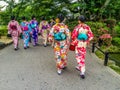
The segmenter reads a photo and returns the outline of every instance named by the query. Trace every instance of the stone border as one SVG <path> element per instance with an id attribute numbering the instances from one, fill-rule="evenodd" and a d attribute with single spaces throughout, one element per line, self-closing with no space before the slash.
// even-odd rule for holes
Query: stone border
<path id="1" fill-rule="evenodd" d="M 12 44 L 14 42 L 12 41 L 8 42 L 10 43 L 6 43 L 0 42 L 0 50 L 6 47 L 7 46 Z"/>

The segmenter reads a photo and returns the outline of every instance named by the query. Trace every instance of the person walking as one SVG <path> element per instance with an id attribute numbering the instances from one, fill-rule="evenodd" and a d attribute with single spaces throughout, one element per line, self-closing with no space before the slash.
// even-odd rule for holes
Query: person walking
<path id="1" fill-rule="evenodd" d="M 36 16 L 32 16 L 32 20 L 30 21 L 30 25 L 29 23 L 32 33 L 32 38 L 33 42 L 32 40 L 33 46 L 37 46 L 38 44 L 38 36 L 39 28 L 38 23 L 35 17 Z"/>
<path id="2" fill-rule="evenodd" d="M 61 14 L 60 13 L 57 17 L 57 18 L 59 22 L 56 23 L 52 28 L 50 32 L 49 39 L 53 38 L 54 40 L 54 44 L 55 42 L 54 47 L 54 51 L 56 63 L 57 71 L 58 75 L 59 75 L 63 72 L 61 71 L 67 67 L 67 55 L 69 43 L 68 43 L 70 39 L 70 32 L 67 26 L 68 25 L 66 25 L 63 23 L 61 22 L 64 20 L 64 16 Z"/>
<path id="3" fill-rule="evenodd" d="M 40 22 L 39 29 L 42 36 L 44 48 L 45 47 L 47 46 L 48 36 L 50 27 L 48 22 L 46 21 L 45 17 L 42 17 L 42 21 Z"/>
<path id="4" fill-rule="evenodd" d="M 29 24 L 26 20 L 26 16 L 25 18 L 23 15 L 21 24 L 22 34 L 24 45 L 24 49 L 30 48 L 29 47 L 30 34 L 31 30 L 30 29 Z"/>
<path id="5" fill-rule="evenodd" d="M 15 16 L 11 16 L 11 20 L 8 24 L 8 34 L 12 36 L 12 38 L 14 45 L 14 50 L 18 50 L 19 48 L 18 49 L 18 44 L 19 36 L 21 33 L 22 32 L 19 24 L 18 21 L 15 20 Z"/>
<path id="6" fill-rule="evenodd" d="M 80 17 L 79 15 L 78 22 L 79 24 L 75 27 L 72 33 L 71 38 L 72 42 L 71 40 L 71 45 L 74 45 L 75 47 L 75 53 L 78 66 L 77 64 L 76 69 L 80 71 L 80 76 L 83 80 L 85 77 L 85 63 L 86 49 L 88 43 L 89 45 L 89 43 L 93 38 L 93 34 L 90 28 L 86 23 L 85 25 L 85 18 L 82 14 Z"/>

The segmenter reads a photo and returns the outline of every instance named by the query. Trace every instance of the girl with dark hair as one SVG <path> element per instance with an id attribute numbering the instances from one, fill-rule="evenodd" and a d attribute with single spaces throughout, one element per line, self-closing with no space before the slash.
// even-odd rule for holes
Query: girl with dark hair
<path id="1" fill-rule="evenodd" d="M 32 41 L 33 45 L 34 46 L 38 45 L 38 34 L 39 30 L 38 23 L 35 17 L 36 16 L 32 16 L 32 19 L 29 24 L 30 26 L 30 28 L 32 32 L 32 36 L 33 42 Z"/>
<path id="2" fill-rule="evenodd" d="M 40 22 L 39 29 L 42 36 L 44 48 L 45 47 L 47 46 L 48 35 L 50 26 L 49 27 L 49 23 L 45 20 L 45 17 L 42 17 L 42 21 Z"/>
<path id="3" fill-rule="evenodd" d="M 78 23 L 79 23 L 74 29 L 72 33 L 71 39 L 72 39 L 71 45 L 74 45 L 75 47 L 75 51 L 77 63 L 78 65 L 77 64 L 76 69 L 80 71 L 80 75 L 83 80 L 85 77 L 85 63 L 86 49 L 87 44 L 93 39 L 93 34 L 89 26 L 84 23 L 85 21 L 85 17 L 84 16 L 80 16 L 78 19 Z"/>
<path id="4" fill-rule="evenodd" d="M 64 20 L 64 16 L 61 14 L 59 15 L 58 16 L 56 20 L 58 22 L 53 26 L 50 32 L 49 39 L 49 40 L 53 39 L 55 44 L 54 45 L 54 50 L 56 62 L 57 72 L 59 76 L 62 72 L 62 70 L 66 68 L 67 64 L 67 57 L 68 47 L 70 36 L 70 32 L 67 26 L 68 25 L 66 25 L 63 23 L 61 22 Z"/>
<path id="5" fill-rule="evenodd" d="M 26 17 L 23 16 L 22 18 L 21 27 L 22 31 L 22 35 L 24 43 L 24 49 L 30 48 L 29 47 L 30 33 L 31 32 L 30 29 L 29 24 L 26 20 Z"/>
<path id="6" fill-rule="evenodd" d="M 18 41 L 20 33 L 22 32 L 19 24 L 15 19 L 15 16 L 11 16 L 11 20 L 8 24 L 8 35 L 9 33 L 12 37 L 12 38 L 14 45 L 14 49 L 17 50 L 18 50 Z"/>

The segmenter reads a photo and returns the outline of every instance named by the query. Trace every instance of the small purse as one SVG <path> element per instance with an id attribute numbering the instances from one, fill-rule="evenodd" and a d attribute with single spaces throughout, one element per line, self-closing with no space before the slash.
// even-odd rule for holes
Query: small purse
<path id="1" fill-rule="evenodd" d="M 75 51 L 75 45 L 70 44 L 69 49 L 69 50 L 74 51 Z"/>

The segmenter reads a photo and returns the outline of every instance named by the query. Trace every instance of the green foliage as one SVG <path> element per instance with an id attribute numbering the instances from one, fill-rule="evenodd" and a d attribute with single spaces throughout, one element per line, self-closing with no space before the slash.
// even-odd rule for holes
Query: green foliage
<path id="1" fill-rule="evenodd" d="M 109 56 L 110 58 L 109 59 L 114 61 L 116 63 L 114 64 L 120 67 L 120 55 L 118 54 L 110 54 Z"/>
<path id="2" fill-rule="evenodd" d="M 95 53 L 100 59 L 104 60 L 104 54 L 98 50 L 97 49 Z"/>
<path id="3" fill-rule="evenodd" d="M 24 15 L 25 17 L 26 15 L 29 20 L 33 14 L 38 18 L 36 19 L 40 19 L 41 16 L 45 16 L 49 18 L 50 17 L 57 17 L 55 16 L 59 13 L 62 13 L 67 16 L 69 14 L 73 14 L 73 15 L 77 13 L 81 14 L 86 15 L 87 19 L 88 20 L 92 20 L 94 21 L 99 20 L 103 18 L 114 18 L 118 20 L 120 20 L 119 15 L 120 17 L 120 8 L 119 10 L 120 5 L 120 1 L 118 0 L 117 1 L 111 0 L 90 0 L 92 1 L 86 0 L 78 0 L 73 3 L 74 0 L 18 0 L 18 3 L 15 3 L 14 0 L 2 0 L 9 4 L 8 5 L 6 11 L 3 12 L 6 12 L 6 16 L 5 14 L 4 17 L 1 18 L 7 17 L 5 16 L 9 17 L 12 15 L 13 15 L 17 16 L 17 20 L 18 20 Z M 3 19 L 2 20 L 3 22 L 7 22 Z M 9 18 L 7 18 L 7 21 L 9 21 Z M 112 16 L 114 17 L 111 17 Z"/>
<path id="4" fill-rule="evenodd" d="M 0 28 L 0 35 L 3 36 L 7 35 L 7 27 L 3 25 L 1 25 Z"/>
<path id="5" fill-rule="evenodd" d="M 115 38 L 114 37 L 112 41 L 113 45 L 120 46 L 120 37 L 116 37 Z"/>
<path id="6" fill-rule="evenodd" d="M 76 25 L 78 25 L 78 21 L 68 21 L 67 23 L 68 27 L 70 30 L 71 32 L 73 30 Z"/>
<path id="7" fill-rule="evenodd" d="M 102 35 L 100 28 L 101 30 L 101 28 L 107 30 L 105 29 L 109 29 L 106 27 L 106 24 L 101 22 L 86 22 L 91 28 L 91 29 L 95 36 Z"/>
<path id="8" fill-rule="evenodd" d="M 120 36 L 120 26 L 118 22 L 118 26 L 117 24 L 113 29 L 114 30 L 116 35 L 119 36 Z"/>
<path id="9" fill-rule="evenodd" d="M 110 46 L 111 44 L 112 38 L 103 38 L 102 41 L 103 39 L 103 43 L 102 44 L 106 46 Z"/>
<path id="10" fill-rule="evenodd" d="M 105 50 L 105 51 L 110 52 L 119 52 L 120 48 L 119 48 L 116 46 L 110 45 L 112 46 L 107 47 Z"/>
<path id="11" fill-rule="evenodd" d="M 108 65 L 119 74 L 120 74 L 120 67 L 113 65 Z"/>
<path id="12" fill-rule="evenodd" d="M 116 24 L 116 20 L 114 19 L 107 19 L 103 21 L 107 24 L 107 26 L 112 29 L 113 29 Z"/>

